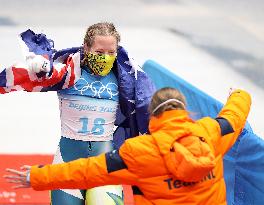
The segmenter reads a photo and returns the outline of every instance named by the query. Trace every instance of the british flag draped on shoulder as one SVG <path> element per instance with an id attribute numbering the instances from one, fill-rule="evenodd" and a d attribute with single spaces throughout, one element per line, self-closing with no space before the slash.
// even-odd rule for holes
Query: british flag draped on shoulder
<path id="1" fill-rule="evenodd" d="M 82 47 L 76 47 L 57 51 L 54 48 L 54 42 L 47 38 L 45 34 L 35 34 L 32 30 L 28 30 L 20 34 L 21 39 L 25 46 L 27 52 L 46 57 L 50 63 L 50 71 L 36 73 L 29 69 L 26 64 L 16 64 L 1 71 L 0 76 L 0 93 L 3 94 L 14 91 L 22 90 L 30 92 L 38 92 L 55 91 L 71 87 L 77 82 L 81 74 L 80 60 L 83 56 Z M 149 115 L 147 109 L 152 95 L 155 89 L 153 84 L 150 79 L 141 68 L 141 67 L 136 64 L 132 58 L 129 58 L 125 49 L 120 46 L 118 49 L 117 59 L 114 66 L 113 70 L 118 80 L 119 86 L 119 98 L 120 108 L 117 113 L 116 125 L 119 126 L 114 135 L 114 140 L 117 147 L 122 143 L 124 139 L 136 136 L 148 132 L 148 121 Z"/>

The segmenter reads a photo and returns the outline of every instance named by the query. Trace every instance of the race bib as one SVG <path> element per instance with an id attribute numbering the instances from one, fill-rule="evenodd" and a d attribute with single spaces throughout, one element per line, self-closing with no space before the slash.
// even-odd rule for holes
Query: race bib
<path id="1" fill-rule="evenodd" d="M 64 95 L 59 95 L 60 102 L 61 118 L 61 122 L 62 136 L 73 139 L 85 141 L 107 141 L 113 139 L 114 123 L 116 118 L 116 112 L 118 104 L 117 102 L 113 100 L 93 98 L 85 96 L 66 95 L 62 94 Z"/>

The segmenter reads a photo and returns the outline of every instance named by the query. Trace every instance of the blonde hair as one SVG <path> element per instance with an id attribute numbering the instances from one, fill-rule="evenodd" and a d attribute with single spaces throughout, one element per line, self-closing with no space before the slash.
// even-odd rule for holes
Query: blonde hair
<path id="1" fill-rule="evenodd" d="M 166 111 L 171 110 L 185 110 L 186 101 L 184 95 L 177 90 L 178 89 L 167 87 L 165 87 L 155 92 L 153 96 L 149 107 L 149 111 L 152 115 L 156 116 L 161 114 Z M 160 105 L 165 102 L 166 101 L 168 102 L 166 103 L 157 109 L 156 108 Z M 169 100 L 171 99 L 177 99 L 175 100 Z"/>
<path id="2" fill-rule="evenodd" d="M 102 36 L 112 36 L 116 38 L 117 44 L 120 42 L 120 35 L 117 31 L 113 23 L 105 22 L 100 22 L 102 23 L 98 23 L 91 25 L 87 30 L 84 39 L 84 43 L 89 47 L 91 47 L 94 41 L 95 37 L 99 35 Z"/>

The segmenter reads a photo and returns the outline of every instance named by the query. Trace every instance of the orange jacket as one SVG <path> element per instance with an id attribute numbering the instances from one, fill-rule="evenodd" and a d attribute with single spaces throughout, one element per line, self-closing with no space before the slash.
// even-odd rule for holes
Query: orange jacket
<path id="1" fill-rule="evenodd" d="M 226 205 L 226 197 L 225 184 L 223 176 L 223 156 L 233 145 L 245 124 L 248 113 L 250 109 L 251 99 L 248 93 L 237 89 L 230 97 L 216 119 L 206 117 L 195 122 L 190 119 L 187 112 L 182 110 L 165 111 L 160 117 L 151 117 L 149 128 L 151 135 L 144 135 L 129 139 L 117 150 L 94 157 L 77 160 L 67 163 L 52 165 L 47 165 L 41 168 L 37 166 L 32 167 L 30 175 L 31 186 L 36 190 L 40 190 L 64 188 L 74 188 L 85 189 L 110 184 L 129 184 L 137 186 L 141 196 L 135 196 L 135 204 L 146 205 L 150 204 L 163 205 L 171 204 L 180 205 Z"/>

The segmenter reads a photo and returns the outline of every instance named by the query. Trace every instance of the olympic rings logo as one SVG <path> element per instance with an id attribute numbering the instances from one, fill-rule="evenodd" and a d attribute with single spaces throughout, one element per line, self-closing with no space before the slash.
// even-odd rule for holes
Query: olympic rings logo
<path id="1" fill-rule="evenodd" d="M 93 97 L 96 97 L 101 98 L 101 94 L 106 91 L 109 94 L 110 98 L 108 99 L 113 99 L 113 97 L 118 95 L 118 86 L 114 83 L 107 83 L 107 85 L 105 85 L 101 82 L 99 81 L 95 81 L 89 84 L 84 78 L 80 78 L 79 81 L 83 81 L 85 82 L 80 84 L 85 84 L 83 87 L 78 89 L 79 88 L 75 85 L 74 84 L 74 89 L 80 92 L 81 95 L 84 95 L 84 92 L 88 90 L 91 90 L 93 94 Z M 112 92 L 115 91 L 117 92 Z"/>

